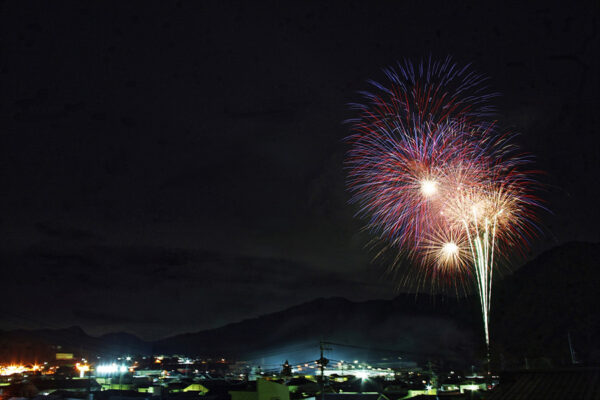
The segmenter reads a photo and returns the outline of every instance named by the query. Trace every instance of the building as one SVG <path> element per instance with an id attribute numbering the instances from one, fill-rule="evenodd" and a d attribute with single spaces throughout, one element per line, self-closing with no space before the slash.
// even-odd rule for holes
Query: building
<path id="1" fill-rule="evenodd" d="M 229 391 L 232 400 L 290 400 L 290 393 L 288 388 L 286 385 L 274 382 L 268 381 L 264 379 L 258 379 L 256 382 L 256 390 L 239 390 Z"/>
<path id="2" fill-rule="evenodd" d="M 587 400 L 600 400 L 600 367 L 583 367 L 577 368 L 550 370 L 528 370 L 501 374 L 498 386 L 488 395 L 487 400 L 562 400 L 568 399 Z"/>

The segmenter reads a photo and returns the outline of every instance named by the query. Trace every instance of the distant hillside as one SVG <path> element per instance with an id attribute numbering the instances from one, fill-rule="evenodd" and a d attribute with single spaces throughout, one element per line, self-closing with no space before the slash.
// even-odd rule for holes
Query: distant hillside
<path id="1" fill-rule="evenodd" d="M 318 350 L 318 341 L 322 339 L 342 344 L 363 346 L 367 348 L 398 350 L 398 354 L 413 360 L 422 360 L 432 356 L 453 360 L 458 360 L 471 357 L 477 342 L 463 314 L 470 314 L 461 308 L 471 308 L 468 301 L 464 300 L 458 303 L 451 299 L 435 298 L 425 295 L 402 295 L 391 301 L 378 300 L 359 303 L 339 298 L 320 299 L 279 312 L 212 330 L 172 337 L 155 343 L 155 350 L 168 353 L 186 350 L 196 354 L 207 354 L 240 357 L 260 357 L 261 353 L 276 354 L 292 359 L 301 361 L 304 353 L 313 360 Z M 344 351 L 340 354 L 356 354 L 360 349 L 336 347 Z M 302 354 L 297 356 L 294 352 Z"/>
<path id="2" fill-rule="evenodd" d="M 223 354 L 243 357 L 263 352 L 285 354 L 285 347 L 300 344 L 312 344 L 314 350 L 320 338 L 335 342 L 382 348 L 404 350 L 405 357 L 417 360 L 431 357 L 474 362 L 482 358 L 485 352 L 482 341 L 482 324 L 477 297 L 458 300 L 424 295 L 401 295 L 391 301 L 371 301 L 357 303 L 338 298 L 317 300 L 276 313 L 211 330 L 172 337 L 155 343 L 155 350 L 169 352 L 186 350 L 198 354 Z M 546 252 L 525 265 L 516 272 L 495 283 L 492 302 L 491 338 L 495 359 L 502 360 L 505 367 L 522 365 L 525 357 L 532 359 L 549 357 L 554 365 L 570 363 L 567 335 L 569 331 L 579 361 L 599 360 L 600 271 L 598 258 L 600 244 L 584 243 L 568 243 Z"/>
<path id="3" fill-rule="evenodd" d="M 456 366 L 479 362 L 485 354 L 478 300 L 475 296 L 462 299 L 403 294 L 392 300 L 379 300 L 355 302 L 340 298 L 319 299 L 278 312 L 224 326 L 220 328 L 170 337 L 149 344 L 134 336 L 122 333 L 106 335 L 98 338 L 88 336 L 80 329 L 0 332 L 0 358 L 28 359 L 32 356 L 54 354 L 57 344 L 70 351 L 95 354 L 150 353 L 180 354 L 262 360 L 264 364 L 281 362 L 285 358 L 298 362 L 316 359 L 320 339 L 349 346 L 332 346 L 328 356 L 333 359 L 348 359 L 359 357 L 397 356 L 411 361 L 442 360 Z M 547 357 L 554 365 L 570 363 L 568 334 L 578 361 L 598 361 L 600 357 L 599 337 L 600 303 L 600 267 L 598 259 L 600 244 L 568 243 L 546 252 L 495 284 L 492 302 L 491 334 L 494 359 L 506 367 L 523 365 L 525 357 L 531 360 Z"/>
<path id="4" fill-rule="evenodd" d="M 572 346 L 579 361 L 600 362 L 600 258 L 600 244 L 573 242 L 551 249 L 525 265 L 514 274 L 499 282 L 494 289 L 492 304 L 492 336 L 497 345 L 496 351 L 503 354 L 504 358 L 523 361 L 525 357 L 549 357 L 556 363 L 570 363 L 568 336 L 570 331 Z"/>
<path id="5" fill-rule="evenodd" d="M 0 331 L 0 361 L 9 362 L 32 362 L 40 360 L 52 360 L 57 352 L 67 352 L 89 357 L 101 354 L 108 356 L 126 353 L 143 354 L 152 352 L 152 346 L 133 335 L 122 333 L 106 335 L 99 337 L 88 336 L 79 326 L 62 329 L 27 330 Z"/>

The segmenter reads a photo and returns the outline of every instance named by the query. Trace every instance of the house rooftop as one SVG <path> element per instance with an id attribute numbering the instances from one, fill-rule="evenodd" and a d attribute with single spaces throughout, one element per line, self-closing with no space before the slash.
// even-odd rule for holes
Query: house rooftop
<path id="1" fill-rule="evenodd" d="M 577 368 L 550 370 L 531 370 L 512 372 L 501 374 L 499 386 L 489 394 L 488 400 L 562 400 L 567 399 L 590 400 L 600 400 L 600 367 L 587 367 L 583 368 Z"/>

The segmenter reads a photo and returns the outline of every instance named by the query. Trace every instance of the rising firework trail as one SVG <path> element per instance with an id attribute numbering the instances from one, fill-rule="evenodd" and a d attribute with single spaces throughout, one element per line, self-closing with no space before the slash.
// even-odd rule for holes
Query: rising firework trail
<path id="1" fill-rule="evenodd" d="M 366 102 L 351 105 L 357 116 L 349 121 L 353 133 L 347 138 L 351 146 L 347 159 L 349 189 L 368 230 L 388 248 L 415 261 L 417 279 L 430 280 L 435 289 L 447 283 L 455 287 L 469 281 L 474 281 L 481 305 L 486 344 L 489 350 L 489 321 L 493 273 L 499 261 L 507 261 L 515 252 L 521 254 L 537 231 L 534 212 L 540 205 L 533 192 L 537 185 L 532 178 L 537 172 L 529 170 L 530 159 L 513 145 L 513 135 L 500 132 L 493 118 L 494 110 L 490 102 L 496 95 L 487 90 L 484 78 L 465 67 L 459 67 L 448 58 L 442 62 L 424 61 L 416 65 L 406 62 L 385 70 L 388 83 L 370 82 L 373 91 L 361 93 Z"/>

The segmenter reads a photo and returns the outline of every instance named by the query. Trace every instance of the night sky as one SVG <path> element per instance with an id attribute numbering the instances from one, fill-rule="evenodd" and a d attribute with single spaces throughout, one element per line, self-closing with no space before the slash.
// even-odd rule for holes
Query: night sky
<path id="1" fill-rule="evenodd" d="M 520 132 L 519 145 L 535 155 L 547 191 L 539 193 L 552 213 L 542 214 L 543 234 L 529 256 L 570 240 L 599 241 L 600 214 L 598 210 L 600 159 L 598 52 L 599 6 L 597 2 L 443 2 L 207 2 L 199 1 L 31 2 L 7 1 L 0 4 L 0 66 L 1 174 L 0 206 L 2 296 L 0 329 L 81 326 L 91 335 L 124 330 L 148 339 L 213 327 L 278 310 L 318 297 L 341 296 L 354 300 L 390 298 L 399 292 L 381 265 L 370 263 L 373 255 L 366 247 L 369 238 L 353 215 L 356 209 L 348 203 L 343 165 L 348 129 L 342 122 L 351 116 L 347 103 L 361 99 L 357 92 L 368 88 L 366 79 L 383 79 L 381 69 L 399 60 L 451 56 L 460 64 L 472 63 L 475 70 L 490 76 L 490 86 L 503 95 L 495 100 L 502 126 Z"/>

